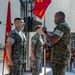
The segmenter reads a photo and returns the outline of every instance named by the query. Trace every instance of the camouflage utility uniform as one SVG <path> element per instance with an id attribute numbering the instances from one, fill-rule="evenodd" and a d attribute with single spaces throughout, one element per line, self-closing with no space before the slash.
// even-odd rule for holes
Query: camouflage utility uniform
<path id="1" fill-rule="evenodd" d="M 32 45 L 33 50 L 34 48 L 33 52 L 35 57 L 35 61 L 32 61 L 32 75 L 40 75 L 38 74 L 42 72 L 42 64 L 43 52 L 43 40 L 41 36 L 40 36 L 36 33 L 31 39 Z"/>
<path id="2" fill-rule="evenodd" d="M 60 37 L 62 37 L 57 43 L 52 46 L 51 59 L 52 57 L 52 67 L 53 75 L 65 75 L 66 68 L 68 63 L 70 60 L 71 55 L 70 42 L 70 29 L 68 25 L 64 20 L 63 22 L 58 24 L 55 28 L 54 30 L 54 34 L 58 35 Z M 61 35 L 62 35 L 63 36 L 61 36 Z"/>
<path id="3" fill-rule="evenodd" d="M 8 38 L 9 41 L 13 42 L 13 45 L 12 45 L 12 60 L 14 64 L 14 66 L 12 67 L 12 66 L 9 66 L 9 75 L 21 75 L 22 65 L 23 65 L 23 61 L 25 60 L 23 58 L 25 57 L 23 56 L 24 54 L 23 54 L 25 50 L 24 50 L 26 45 L 26 38 L 24 34 L 22 31 L 20 31 L 17 28 L 11 31 Z M 14 41 L 14 42 L 13 41 Z"/>

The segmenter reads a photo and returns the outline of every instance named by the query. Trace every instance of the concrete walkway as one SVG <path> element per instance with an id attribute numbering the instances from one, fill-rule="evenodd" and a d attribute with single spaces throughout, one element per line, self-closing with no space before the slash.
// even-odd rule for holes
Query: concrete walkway
<path id="1" fill-rule="evenodd" d="M 52 71 L 51 68 L 47 67 L 46 68 L 46 75 L 52 75 Z M 75 73 L 73 71 L 69 70 L 67 72 L 66 70 L 66 75 L 75 75 Z M 0 75 L 2 75 L 2 72 L 3 64 L 4 63 L 0 62 Z M 24 74 L 22 75 L 32 75 L 31 72 L 24 72 Z M 44 75 L 44 67 L 42 67 L 42 73 L 39 75 Z M 4 66 L 4 74 L 7 74 L 8 73 L 7 69 L 6 71 Z"/>

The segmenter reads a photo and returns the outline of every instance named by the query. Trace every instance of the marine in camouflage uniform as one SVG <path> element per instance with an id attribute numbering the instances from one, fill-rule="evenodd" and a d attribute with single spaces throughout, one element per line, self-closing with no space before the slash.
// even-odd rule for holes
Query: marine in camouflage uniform
<path id="1" fill-rule="evenodd" d="M 65 73 L 67 65 L 70 60 L 71 54 L 71 50 L 70 46 L 71 48 L 70 43 L 70 28 L 69 28 L 67 23 L 64 21 L 63 22 L 58 24 L 54 31 L 54 34 L 58 34 L 56 33 L 58 29 L 59 30 L 63 32 L 64 33 L 62 37 L 57 43 L 52 46 L 51 59 L 52 57 L 52 69 L 54 74 L 52 75 L 66 75 L 63 73 Z"/>
<path id="2" fill-rule="evenodd" d="M 14 62 L 14 66 L 9 66 L 9 74 L 12 75 L 21 75 L 20 72 L 21 74 L 22 67 L 24 62 L 22 61 L 24 60 L 23 57 L 24 59 L 23 53 L 25 50 L 24 51 L 26 44 L 26 38 L 23 32 L 19 31 L 18 30 L 17 28 L 15 29 L 10 32 L 8 40 L 10 40 L 10 38 L 14 39 L 15 41 L 13 45 L 12 46 L 12 61 Z"/>
<path id="3" fill-rule="evenodd" d="M 16 25 L 15 29 L 14 29 L 9 33 L 8 38 L 8 44 L 7 42 L 8 46 L 8 50 L 7 48 L 8 52 L 7 50 L 8 56 L 8 61 L 10 62 L 9 65 L 9 75 L 22 75 L 22 70 L 24 62 L 24 60 L 25 54 L 24 56 L 26 44 L 26 39 L 25 35 L 22 30 L 24 22 L 22 19 L 23 18 L 15 18 L 15 25 L 16 23 L 15 27 Z"/>
<path id="4" fill-rule="evenodd" d="M 67 66 L 70 61 L 71 57 L 71 46 L 70 33 L 70 29 L 68 25 L 64 19 L 65 19 L 65 14 L 61 11 L 60 11 L 55 14 L 55 18 L 54 21 L 57 26 L 55 28 L 53 32 L 53 34 L 48 34 L 45 27 L 44 29 L 43 27 L 43 30 L 47 38 L 51 44 L 52 46 L 51 51 L 51 55 L 52 69 L 53 75 L 65 75 L 66 70 Z"/>
<path id="5" fill-rule="evenodd" d="M 32 49 L 33 47 L 33 52 L 35 59 L 36 60 L 32 60 L 32 66 L 31 64 L 32 68 L 32 75 L 39 75 L 42 71 L 42 65 L 43 51 L 43 41 L 42 36 L 37 33 L 31 38 Z"/>

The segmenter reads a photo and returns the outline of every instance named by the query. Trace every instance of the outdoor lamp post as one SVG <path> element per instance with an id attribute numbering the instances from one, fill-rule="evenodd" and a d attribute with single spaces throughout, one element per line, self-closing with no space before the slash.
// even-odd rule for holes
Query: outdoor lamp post
<path id="1" fill-rule="evenodd" d="M 24 10 L 24 20 L 25 24 L 24 31 L 28 32 L 27 31 L 27 27 L 28 29 L 27 22 L 27 4 L 28 0 L 20 0 L 21 6 Z"/>
<path id="2" fill-rule="evenodd" d="M 25 71 L 26 71 L 31 68 L 29 66 L 30 62 L 29 64 L 30 60 L 29 55 L 29 38 L 28 25 L 28 13 L 32 11 L 28 11 L 31 9 L 32 8 L 29 7 L 28 7 L 31 1 L 32 2 L 31 0 L 19 0 L 21 4 L 21 8 L 22 7 L 24 12 L 22 13 L 24 13 L 23 17 L 24 15 L 24 20 L 25 24 L 24 31 L 27 39 L 26 48 L 25 52 L 26 50 L 25 54 L 26 52 L 25 57 L 25 66 L 23 67 Z M 28 8 L 29 8 L 30 8 L 29 10 Z"/>
<path id="3" fill-rule="evenodd" d="M 29 17 L 32 18 L 33 5 L 33 4 L 35 0 L 20 0 L 21 6 L 22 7 L 24 12 L 23 11 L 24 15 L 24 19 L 25 25 L 24 31 L 27 32 L 28 32 L 28 17 L 29 15 L 28 14 L 29 12 L 31 16 Z M 29 5 L 30 5 L 30 6 L 29 7 Z"/>
<path id="4" fill-rule="evenodd" d="M 26 64 L 24 68 L 25 68 L 25 71 L 30 70 L 31 70 L 30 65 L 30 59 L 29 55 L 30 57 L 29 52 L 30 54 L 29 47 L 30 42 L 29 44 L 30 32 L 32 22 L 31 21 L 32 17 L 33 5 L 31 4 L 33 4 L 35 0 L 19 0 L 21 4 L 22 10 L 23 8 L 23 14 L 24 12 L 23 17 L 24 15 L 25 28 L 24 29 L 27 40 L 26 47 L 26 49 L 25 52 L 26 50 L 25 59 L 26 62 L 24 63 Z M 29 17 L 30 17 L 30 18 L 29 19 Z"/>
<path id="5" fill-rule="evenodd" d="M 25 24 L 24 31 L 27 39 L 28 36 L 27 35 L 27 27 L 28 29 L 27 20 L 27 0 L 19 0 L 21 5 L 21 8 L 22 6 L 24 13 L 23 11 L 24 15 L 23 15 Z M 26 55 L 27 57 L 26 52 L 27 52 L 24 47 L 23 52 L 23 62 L 22 75 L 23 75 L 23 71 L 26 71 Z"/>

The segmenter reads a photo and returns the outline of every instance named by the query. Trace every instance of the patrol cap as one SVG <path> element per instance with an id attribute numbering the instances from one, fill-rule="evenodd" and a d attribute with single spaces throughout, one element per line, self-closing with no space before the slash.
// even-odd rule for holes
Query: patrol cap
<path id="1" fill-rule="evenodd" d="M 34 30 L 36 31 L 37 29 L 41 28 L 42 25 L 37 25 Z"/>

